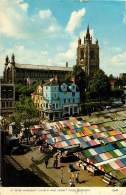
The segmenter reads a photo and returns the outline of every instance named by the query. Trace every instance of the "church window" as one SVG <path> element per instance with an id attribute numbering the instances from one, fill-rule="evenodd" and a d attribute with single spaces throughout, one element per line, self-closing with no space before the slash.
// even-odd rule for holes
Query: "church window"
<path id="1" fill-rule="evenodd" d="M 95 54 L 94 51 L 90 51 L 90 58 L 93 59 L 95 58 Z"/>
<path id="2" fill-rule="evenodd" d="M 84 59 L 84 51 L 82 49 L 80 53 L 81 54 L 80 57 L 80 59 Z"/>

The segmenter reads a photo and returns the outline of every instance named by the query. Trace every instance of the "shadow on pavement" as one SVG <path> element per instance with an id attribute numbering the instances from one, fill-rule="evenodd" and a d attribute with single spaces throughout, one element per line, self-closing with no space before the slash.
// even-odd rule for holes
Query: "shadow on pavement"
<path id="1" fill-rule="evenodd" d="M 13 166 L 12 165 L 5 162 L 4 161 L 4 166 L 2 170 L 2 185 L 6 187 L 49 187 L 47 183 L 46 183 L 36 175 L 34 173 L 27 169 L 19 170 L 18 170 Z"/>

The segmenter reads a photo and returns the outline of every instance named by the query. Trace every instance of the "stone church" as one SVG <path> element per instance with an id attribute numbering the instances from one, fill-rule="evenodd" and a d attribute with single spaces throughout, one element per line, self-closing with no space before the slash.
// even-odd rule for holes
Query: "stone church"
<path id="1" fill-rule="evenodd" d="M 72 73 L 72 68 L 68 67 L 68 63 L 65 64 L 67 65 L 63 67 L 53 66 L 41 65 L 23 64 L 19 64 L 15 62 L 15 58 L 14 53 L 9 61 L 8 55 L 5 60 L 4 75 L 4 79 L 6 83 L 12 83 L 10 82 L 19 83 L 24 83 L 24 84 L 28 83 L 32 84 L 33 82 L 37 80 L 44 81 L 48 80 L 56 76 L 57 76 L 62 79 L 64 79 L 66 75 L 68 75 Z"/>
<path id="2" fill-rule="evenodd" d="M 37 80 L 44 81 L 48 80 L 56 76 L 57 76 L 62 79 L 64 79 L 66 75 L 68 75 L 67 76 L 71 74 L 73 69 L 72 67 L 68 67 L 68 63 L 65 64 L 67 65 L 63 67 L 55 66 L 40 65 L 24 64 L 20 64 L 16 63 L 14 53 L 9 61 L 8 55 L 5 60 L 4 74 L 4 78 L 5 82 L 9 83 L 10 82 L 16 83 L 20 82 L 25 83 L 32 83 Z M 79 38 L 78 40 L 77 55 L 76 65 L 80 65 L 89 76 L 92 76 L 95 71 L 99 69 L 99 46 L 98 41 L 97 39 L 95 43 L 92 42 L 92 38 L 90 34 L 89 25 L 87 29 L 86 35 L 84 38 L 84 43 L 81 42 L 83 41 Z"/>
<path id="3" fill-rule="evenodd" d="M 80 65 L 87 74 L 88 76 L 92 77 L 94 72 L 98 70 L 99 70 L 99 44 L 97 39 L 95 43 L 92 42 L 92 36 L 90 35 L 90 31 L 89 26 L 88 26 L 86 34 L 86 36 L 84 36 L 84 43 L 81 42 L 83 41 L 79 38 L 78 40 L 77 55 L 76 65 Z"/>

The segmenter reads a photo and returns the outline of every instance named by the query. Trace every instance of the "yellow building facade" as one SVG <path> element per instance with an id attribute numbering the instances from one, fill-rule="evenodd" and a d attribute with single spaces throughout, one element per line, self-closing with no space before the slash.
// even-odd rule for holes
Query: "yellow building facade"
<path id="1" fill-rule="evenodd" d="M 32 100 L 37 109 L 41 114 L 42 110 L 43 105 L 42 107 L 43 103 L 43 89 L 42 85 L 38 85 L 38 86 L 35 91 L 32 95 Z"/>

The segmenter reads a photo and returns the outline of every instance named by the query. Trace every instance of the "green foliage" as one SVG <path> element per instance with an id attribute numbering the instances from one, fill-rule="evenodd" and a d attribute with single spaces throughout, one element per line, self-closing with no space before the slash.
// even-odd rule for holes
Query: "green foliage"
<path id="1" fill-rule="evenodd" d="M 80 93 L 81 101 L 83 102 L 85 98 L 85 91 L 87 84 L 87 76 L 81 66 L 77 65 L 76 64 L 73 68 L 73 75 L 75 78 L 75 82 L 77 85 L 79 89 Z"/>
<path id="2" fill-rule="evenodd" d="M 92 112 L 95 112 L 103 110 L 105 106 L 107 106 L 111 105 L 111 101 L 110 100 L 106 101 L 93 101 L 91 100 L 82 104 L 81 105 L 81 114 L 88 114 Z"/>
<path id="3" fill-rule="evenodd" d="M 115 88 L 111 90 L 111 97 L 118 98 L 120 98 L 124 93 L 123 89 L 117 88 Z"/>
<path id="4" fill-rule="evenodd" d="M 41 82 L 37 81 L 33 83 L 34 84 L 28 85 L 20 83 L 16 84 L 15 90 L 16 96 L 16 100 L 18 100 L 20 96 L 31 96 L 31 92 L 32 94 L 34 92 L 36 88 L 40 83 Z"/>
<path id="5" fill-rule="evenodd" d="M 97 99 L 98 97 L 100 101 L 101 97 L 103 99 L 108 98 L 110 94 L 110 85 L 109 80 L 108 78 L 102 70 L 98 70 L 94 75 L 92 79 L 90 80 L 88 89 L 90 93 L 91 98 Z"/>
<path id="6" fill-rule="evenodd" d="M 15 122 L 16 124 L 16 132 L 17 130 L 17 133 L 20 128 L 20 123 L 22 122 L 26 125 L 24 126 L 29 126 L 31 122 L 30 121 L 30 120 L 39 116 L 39 114 L 34 105 L 31 99 L 31 97 L 21 97 L 19 101 L 16 102 L 16 110 L 11 117 L 11 121 Z"/>
<path id="7" fill-rule="evenodd" d="M 118 181 L 116 185 L 119 187 L 126 187 L 126 179 L 120 179 L 122 180 Z"/>
<path id="8" fill-rule="evenodd" d="M 72 78 L 72 74 L 68 74 L 67 76 L 66 74 L 64 79 L 60 79 L 59 77 L 59 82 L 63 83 L 61 82 L 70 83 Z"/>
<path id="9" fill-rule="evenodd" d="M 108 78 L 110 79 L 108 80 L 112 80 L 116 79 L 111 73 Z"/>

